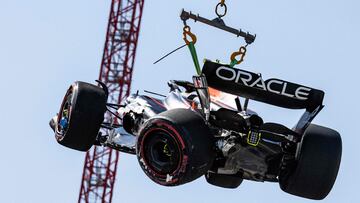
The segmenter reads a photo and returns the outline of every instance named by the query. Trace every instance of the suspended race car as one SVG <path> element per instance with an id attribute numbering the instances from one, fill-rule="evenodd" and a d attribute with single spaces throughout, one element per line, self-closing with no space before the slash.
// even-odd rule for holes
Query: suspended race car
<path id="1" fill-rule="evenodd" d="M 333 187 L 338 171 L 341 159 L 342 145 L 340 134 L 332 129 L 310 123 L 323 107 L 324 91 L 278 79 L 265 80 L 258 74 L 233 67 L 235 63 L 223 64 L 207 60 L 201 70 L 197 67 L 198 75 L 193 77 L 193 82 L 175 80 L 168 82 L 170 91 L 166 96 L 150 92 L 143 95 L 137 93 L 128 97 L 123 105 L 111 104 L 107 103 L 108 91 L 106 86 L 98 81 L 101 87 L 83 82 L 75 82 L 68 90 L 63 100 L 59 113 L 49 123 L 54 131 L 57 142 L 69 148 L 81 151 L 87 151 L 94 145 L 108 147 L 123 152 L 136 155 L 141 168 L 149 178 L 160 185 L 175 186 L 188 183 L 204 175 L 207 182 L 213 185 L 225 188 L 237 188 L 244 180 L 278 182 L 283 191 L 301 197 L 319 200 L 325 198 Z M 296 125 L 291 129 L 283 125 L 270 122 L 264 122 L 260 115 L 248 108 L 249 99 L 289 109 L 306 109 L 304 113 Z M 103 123 L 105 112 L 112 117 L 114 122 Z M 244 98 L 245 104 L 241 104 L 239 97 Z"/>

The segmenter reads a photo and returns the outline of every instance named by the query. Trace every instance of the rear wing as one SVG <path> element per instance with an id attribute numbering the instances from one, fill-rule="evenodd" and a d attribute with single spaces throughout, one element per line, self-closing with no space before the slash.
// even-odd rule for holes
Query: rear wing
<path id="1" fill-rule="evenodd" d="M 258 74 L 239 69 L 233 68 L 228 65 L 221 64 L 212 62 L 207 60 L 204 65 L 202 71 L 206 78 L 209 86 L 218 90 L 246 98 L 289 109 L 305 109 L 310 112 L 311 112 L 323 105 L 322 104 L 324 96 L 324 92 L 316 89 L 275 78 L 263 80 L 260 74 Z"/>

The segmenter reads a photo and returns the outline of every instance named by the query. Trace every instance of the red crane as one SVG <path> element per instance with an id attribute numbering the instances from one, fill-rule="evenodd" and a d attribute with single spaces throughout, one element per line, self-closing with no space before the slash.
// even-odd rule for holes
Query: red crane
<path id="1" fill-rule="evenodd" d="M 144 0 L 112 0 L 104 49 L 99 79 L 107 85 L 109 89 L 109 103 L 120 104 L 130 93 L 132 76 L 136 53 L 144 2 Z M 96 202 L 109 203 L 112 201 L 113 191 L 117 169 L 117 165 L 119 157 L 119 152 L 108 148 L 94 146 L 91 150 L 86 153 L 85 161 L 78 203 L 84 203 Z M 110 119 L 109 115 L 106 115 L 105 120 Z"/>

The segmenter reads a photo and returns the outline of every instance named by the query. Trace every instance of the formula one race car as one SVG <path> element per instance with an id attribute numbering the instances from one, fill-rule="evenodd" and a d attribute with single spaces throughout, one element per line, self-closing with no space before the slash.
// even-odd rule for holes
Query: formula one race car
<path id="1" fill-rule="evenodd" d="M 301 197 L 320 200 L 328 195 L 336 179 L 341 159 L 342 143 L 339 133 L 329 128 L 310 123 L 323 107 L 323 91 L 278 79 L 263 80 L 261 75 L 206 60 L 201 76 L 193 76 L 193 82 L 169 81 L 170 93 L 166 96 L 150 92 L 145 95 L 135 94 L 128 97 L 123 105 L 111 104 L 107 103 L 108 91 L 107 87 L 99 81 L 99 86 L 76 81 L 66 93 L 59 112 L 49 123 L 55 132 L 56 140 L 62 145 L 76 150 L 87 151 L 94 145 L 109 147 L 126 153 L 135 154 L 142 169 L 151 180 L 165 186 L 175 186 L 190 182 L 204 175 L 209 184 L 226 188 L 236 188 L 245 180 L 279 182 L 281 189 L 286 192 Z M 292 129 L 276 123 L 266 122 L 256 113 L 247 107 L 250 99 L 289 109 L 305 109 L 305 112 L 296 125 Z M 245 98 L 240 103 L 239 97 Z"/>

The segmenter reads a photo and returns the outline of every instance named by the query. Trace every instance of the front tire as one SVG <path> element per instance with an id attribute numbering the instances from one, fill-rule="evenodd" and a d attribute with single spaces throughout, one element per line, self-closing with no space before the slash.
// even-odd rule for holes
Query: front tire
<path id="1" fill-rule="evenodd" d="M 137 143 L 137 155 L 140 166 L 148 177 L 155 182 L 161 185 L 168 186 L 174 186 L 183 184 L 192 181 L 205 174 L 211 167 L 215 156 L 214 143 L 214 138 L 204 120 L 199 114 L 187 109 L 173 109 L 159 114 L 147 121 L 141 131 Z"/>
<path id="2" fill-rule="evenodd" d="M 342 148 L 342 141 L 339 133 L 334 130 L 324 127 L 312 124 L 311 124 L 304 134 L 301 144 L 297 162 L 294 168 L 290 171 L 283 171 L 279 178 L 280 186 L 283 191 L 298 196 L 311 199 L 320 200 L 325 198 L 332 188 L 336 179 L 341 160 Z"/>
<path id="3" fill-rule="evenodd" d="M 99 87 L 85 82 L 75 82 L 68 90 L 63 100 L 55 125 L 55 137 L 60 144 L 69 148 L 81 151 L 86 151 L 90 149 L 96 140 L 102 122 L 103 122 L 107 98 L 105 91 Z"/>

